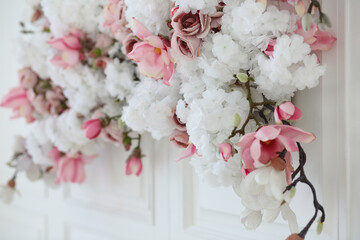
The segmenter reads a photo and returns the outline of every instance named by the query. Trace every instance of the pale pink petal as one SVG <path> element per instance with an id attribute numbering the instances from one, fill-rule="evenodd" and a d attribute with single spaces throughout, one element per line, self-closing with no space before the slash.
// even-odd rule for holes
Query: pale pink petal
<path id="1" fill-rule="evenodd" d="M 64 40 L 67 46 L 71 49 L 76 50 L 80 50 L 82 47 L 81 43 L 78 37 L 73 36 L 69 35 L 65 37 Z"/>
<path id="2" fill-rule="evenodd" d="M 295 9 L 297 14 L 301 17 L 305 14 L 306 11 L 305 6 L 303 1 L 302 0 L 298 2 L 299 3 L 295 5 Z"/>
<path id="3" fill-rule="evenodd" d="M 277 124 L 282 124 L 281 117 L 279 111 L 279 106 L 277 106 L 274 111 L 274 119 Z"/>
<path id="4" fill-rule="evenodd" d="M 309 143 L 315 140 L 316 136 L 312 133 L 304 131 L 301 129 L 296 127 L 285 125 L 279 125 L 274 127 L 281 130 L 280 135 L 282 135 L 290 138 L 297 142 L 308 143 Z"/>
<path id="5" fill-rule="evenodd" d="M 175 70 L 174 69 L 174 65 L 171 61 L 170 64 L 164 67 L 163 72 L 163 83 L 168 86 L 169 86 L 172 79 L 173 79 Z"/>
<path id="6" fill-rule="evenodd" d="M 47 43 L 56 49 L 60 51 L 64 51 L 69 49 L 64 40 L 65 39 L 59 38 L 55 39 L 54 39 L 47 41 Z"/>
<path id="7" fill-rule="evenodd" d="M 254 141 L 255 136 L 256 132 L 251 132 L 253 133 L 249 133 L 241 137 L 240 141 L 236 144 L 238 146 L 242 148 L 246 145 L 253 141 Z"/>
<path id="8" fill-rule="evenodd" d="M 250 150 L 251 156 L 255 162 L 259 161 L 259 159 L 261 155 L 261 150 L 262 152 L 260 140 L 256 139 L 251 145 Z"/>
<path id="9" fill-rule="evenodd" d="M 291 152 L 295 152 L 298 151 L 298 148 L 295 141 L 291 138 L 280 134 L 278 137 L 278 140 L 283 144 L 287 151 Z"/>
<path id="10" fill-rule="evenodd" d="M 132 60 L 138 62 L 141 60 L 145 53 L 150 52 L 148 51 L 153 51 L 155 55 L 155 52 L 154 47 L 150 45 L 146 42 L 137 42 L 139 43 L 135 43 L 131 52 L 127 54 L 127 57 Z"/>
<path id="11" fill-rule="evenodd" d="M 159 37 L 151 35 L 152 36 L 147 37 L 145 40 L 152 46 L 157 48 L 162 49 L 164 48 L 164 44 L 162 40 Z"/>
<path id="12" fill-rule="evenodd" d="M 189 146 L 181 153 L 180 157 L 176 160 L 175 161 L 177 162 L 183 159 L 190 157 L 196 153 L 197 151 L 196 146 L 193 144 L 189 144 Z"/>
<path id="13" fill-rule="evenodd" d="M 316 41 L 311 45 L 311 49 L 314 51 L 316 50 L 327 51 L 331 49 L 334 43 L 337 39 L 328 32 L 325 31 L 323 32 L 319 30 L 315 35 Z"/>
<path id="14" fill-rule="evenodd" d="M 294 113 L 290 118 L 290 120 L 294 120 L 294 121 L 298 120 L 302 118 L 302 112 L 299 108 L 295 106 L 295 110 Z"/>
<path id="15" fill-rule="evenodd" d="M 262 127 L 256 132 L 255 137 L 260 140 L 264 142 L 275 139 L 279 134 L 280 132 L 280 130 L 275 128 L 276 127 L 270 126 L 265 126 L 263 127 Z"/>
<path id="16" fill-rule="evenodd" d="M 132 27 L 134 34 L 142 40 L 143 40 L 148 37 L 153 36 L 153 34 L 140 22 L 134 18 L 132 20 Z"/>
<path id="17" fill-rule="evenodd" d="M 50 61 L 53 65 L 59 67 L 66 68 L 69 66 L 61 59 L 63 58 L 59 55 L 55 55 Z"/>
<path id="18" fill-rule="evenodd" d="M 80 53 L 77 51 L 73 51 L 69 50 L 71 51 L 64 51 L 62 54 L 62 59 L 65 64 L 69 67 L 75 66 L 79 61 L 80 59 Z"/>

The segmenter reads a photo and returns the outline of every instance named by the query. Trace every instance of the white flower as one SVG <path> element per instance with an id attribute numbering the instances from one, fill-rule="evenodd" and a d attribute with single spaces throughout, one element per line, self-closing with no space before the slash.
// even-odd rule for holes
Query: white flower
<path id="1" fill-rule="evenodd" d="M 254 211 L 246 209 L 242 214 L 242 218 L 241 221 L 247 229 L 256 229 L 261 224 L 262 220 L 262 215 L 261 211 Z"/>
<path id="2" fill-rule="evenodd" d="M 221 0 L 176 0 L 176 5 L 180 5 L 179 6 L 183 11 L 187 12 L 191 11 L 194 13 L 199 10 L 203 13 L 206 14 L 210 13 L 214 13 L 216 12 L 216 8 L 218 5 L 220 1 Z"/>

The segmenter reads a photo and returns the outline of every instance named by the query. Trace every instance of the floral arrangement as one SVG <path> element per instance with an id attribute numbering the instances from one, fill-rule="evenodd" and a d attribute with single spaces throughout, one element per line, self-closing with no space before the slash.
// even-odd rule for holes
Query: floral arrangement
<path id="1" fill-rule="evenodd" d="M 96 149 L 100 149 L 104 141 L 130 151 L 126 166 L 126 175 L 141 175 L 144 155 L 141 150 L 141 134 L 148 132 L 157 140 L 166 137 L 178 147 L 184 149 L 177 161 L 191 157 L 190 161 L 201 178 L 213 185 L 232 186 L 246 208 L 241 222 L 249 229 L 256 229 L 263 220 L 273 222 L 280 213 L 289 224 L 292 234 L 288 240 L 303 239 L 320 212 L 317 230 L 321 231 L 325 216 L 324 209 L 318 201 L 315 189 L 305 174 L 306 155 L 300 144 L 314 141 L 316 135 L 291 125 L 302 117 L 302 111 L 290 102 L 296 91 L 317 86 L 326 69 L 317 56 L 320 51 L 330 50 L 336 39 L 325 29 L 331 27 L 330 19 L 322 10 L 318 0 L 196 0 L 130 0 L 29 0 L 31 7 L 25 15 L 17 47 L 18 58 L 24 68 L 19 71 L 19 84 L 2 99 L 1 106 L 12 109 L 15 118 L 24 117 L 33 130 L 27 137 L 17 137 L 14 155 L 8 165 L 14 169 L 14 175 L 2 189 L 0 195 L 4 201 L 11 202 L 16 192 L 16 176 L 24 171 L 30 180 L 43 180 L 52 188 L 63 182 L 82 183 L 86 178 L 84 166 L 96 157 Z M 296 185 L 301 182 L 309 186 L 313 193 L 315 213 L 303 230 L 299 232 L 295 215 L 289 207 Z M 292 161 L 294 151 L 299 153 L 299 162 Z"/>

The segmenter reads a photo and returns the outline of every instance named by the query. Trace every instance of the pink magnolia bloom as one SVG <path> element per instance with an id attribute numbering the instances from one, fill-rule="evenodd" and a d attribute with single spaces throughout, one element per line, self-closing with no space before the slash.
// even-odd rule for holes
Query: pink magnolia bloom
<path id="1" fill-rule="evenodd" d="M 27 89 L 33 88 L 36 84 L 38 81 L 38 77 L 36 73 L 32 71 L 32 69 L 28 67 L 26 67 L 20 70 L 19 69 L 18 75 L 20 83 L 21 86 Z"/>
<path id="2" fill-rule="evenodd" d="M 286 102 L 279 105 L 275 108 L 274 114 L 274 118 L 276 123 L 281 124 L 282 122 L 282 120 L 296 120 L 294 121 L 301 119 L 302 115 L 302 111 L 290 102 Z"/>
<path id="3" fill-rule="evenodd" d="M 172 133 L 169 137 L 170 141 L 176 146 L 182 148 L 187 148 L 189 144 L 189 136 L 187 132 L 185 131 L 181 131 L 177 129 L 174 129 Z"/>
<path id="4" fill-rule="evenodd" d="M 143 166 L 142 163 L 141 156 L 141 152 L 140 148 L 135 148 L 133 153 L 131 157 L 127 160 L 125 170 L 125 174 L 128 175 L 134 174 L 137 176 L 139 176 L 141 174 Z"/>
<path id="5" fill-rule="evenodd" d="M 100 134 L 102 130 L 102 126 L 100 117 L 95 119 L 91 119 L 83 123 L 82 128 L 86 130 L 86 137 L 90 139 L 94 139 L 98 137 Z"/>
<path id="6" fill-rule="evenodd" d="M 108 4 L 104 7 L 103 13 L 105 18 L 104 26 L 109 26 L 113 34 L 118 41 L 122 42 L 131 31 L 130 29 L 126 27 L 127 23 L 125 13 L 127 6 L 126 8 L 125 1 L 123 0 L 107 0 Z"/>
<path id="7" fill-rule="evenodd" d="M 74 67 L 78 62 L 84 59 L 82 52 L 82 47 L 81 40 L 85 38 L 85 36 L 81 31 L 73 30 L 70 33 L 62 38 L 56 38 L 46 42 L 56 49 L 62 53 L 59 55 L 55 55 L 51 60 L 52 64 L 64 68 Z"/>
<path id="8" fill-rule="evenodd" d="M 241 155 L 244 169 L 252 170 L 259 166 L 266 164 L 272 159 L 278 157 L 280 152 L 281 152 L 285 149 L 289 152 L 294 152 L 298 151 L 298 146 L 297 148 L 296 142 L 304 143 L 308 143 L 312 142 L 315 138 L 314 133 L 306 132 L 296 127 L 285 125 L 270 125 L 259 128 L 256 132 L 249 133 L 243 136 L 240 140 L 236 145 L 241 147 Z"/>
<path id="9" fill-rule="evenodd" d="M 231 144 L 229 143 L 221 143 L 219 146 L 220 154 L 222 158 L 226 163 L 231 156 L 232 158 L 233 152 L 233 148 Z"/>
<path id="10" fill-rule="evenodd" d="M 181 160 L 192 156 L 196 153 L 197 153 L 197 149 L 195 145 L 191 143 L 189 143 L 186 149 L 181 153 L 179 158 L 176 160 L 175 161 L 177 162 Z"/>
<path id="11" fill-rule="evenodd" d="M 48 157 L 54 159 L 56 163 L 58 162 L 63 155 L 63 153 L 59 151 L 57 147 L 53 147 L 50 151 L 48 155 Z"/>
<path id="12" fill-rule="evenodd" d="M 311 49 L 311 50 L 315 51 L 316 50 L 327 51 L 331 49 L 334 43 L 337 39 L 328 32 L 319 30 L 316 23 L 313 23 L 309 31 L 307 31 L 307 32 L 303 30 L 301 21 L 297 21 L 297 29 L 295 33 L 304 37 L 304 42 L 310 45 Z"/>
<path id="13" fill-rule="evenodd" d="M 56 167 L 57 171 L 57 176 L 56 183 L 58 184 L 62 182 L 82 183 L 85 179 L 85 169 L 84 167 L 86 163 L 96 157 L 97 156 L 83 156 L 82 154 L 78 153 L 73 155 L 71 154 L 67 154 L 63 156 L 59 159 Z"/>
<path id="14" fill-rule="evenodd" d="M 1 107 L 10 108 L 12 109 L 15 114 L 12 118 L 14 118 L 25 117 L 28 123 L 32 123 L 35 119 L 33 116 L 33 107 L 27 95 L 27 92 L 25 88 L 20 86 L 21 87 L 14 88 L 10 90 L 10 92 L 6 95 L 4 97 L 0 104 Z"/>
<path id="15" fill-rule="evenodd" d="M 276 46 L 277 41 L 275 40 L 270 40 L 266 50 L 263 52 L 268 56 L 273 56 L 274 48 L 275 44 Z"/>
<path id="16" fill-rule="evenodd" d="M 163 84 L 169 85 L 174 75 L 174 66 L 172 58 L 168 50 L 169 44 L 165 39 L 155 36 L 144 26 L 134 18 L 132 23 L 134 34 L 143 41 L 135 43 L 131 52 L 127 54 L 128 58 L 129 58 L 138 63 L 139 70 L 143 75 L 157 79 L 163 79 Z"/>

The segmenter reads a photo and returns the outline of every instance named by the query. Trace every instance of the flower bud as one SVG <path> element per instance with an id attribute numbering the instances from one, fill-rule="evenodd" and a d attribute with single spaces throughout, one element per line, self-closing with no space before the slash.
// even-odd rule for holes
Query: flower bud
<path id="1" fill-rule="evenodd" d="M 237 113 L 235 113 L 233 117 L 233 123 L 235 127 L 238 127 L 241 123 L 242 120 L 239 114 Z"/>
<path id="2" fill-rule="evenodd" d="M 308 32 L 310 29 L 313 21 L 312 18 L 311 14 L 308 13 L 306 14 L 302 17 L 302 27 L 304 31 Z"/>
<path id="3" fill-rule="evenodd" d="M 317 229 L 317 234 L 321 234 L 321 233 L 323 229 L 323 221 L 322 223 L 320 219 L 318 222 Z"/>
<path id="4" fill-rule="evenodd" d="M 322 13 L 322 21 L 327 27 L 331 28 L 332 26 L 330 18 L 326 15 L 327 14 Z"/>
<path id="5" fill-rule="evenodd" d="M 297 234 L 293 234 L 289 236 L 286 240 L 303 240 L 305 239 L 301 237 Z"/>
<path id="6" fill-rule="evenodd" d="M 233 148 L 231 144 L 226 142 L 225 143 L 221 143 L 219 146 L 220 154 L 222 158 L 226 163 L 231 156 L 232 158 L 233 152 Z"/>
<path id="7" fill-rule="evenodd" d="M 248 82 L 249 79 L 247 74 L 245 73 L 239 73 L 237 74 L 236 75 L 237 79 L 241 82 L 244 83 Z"/>

